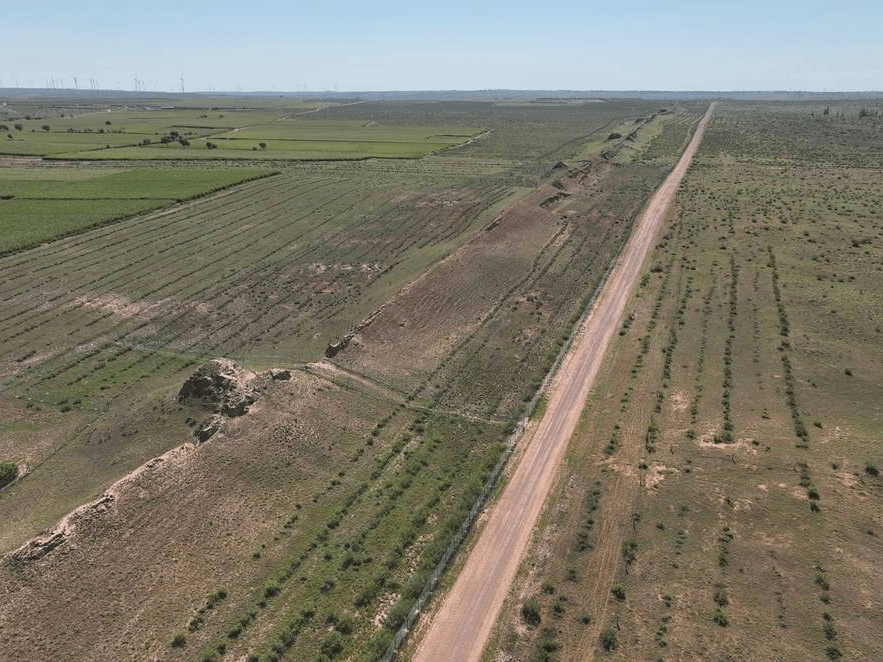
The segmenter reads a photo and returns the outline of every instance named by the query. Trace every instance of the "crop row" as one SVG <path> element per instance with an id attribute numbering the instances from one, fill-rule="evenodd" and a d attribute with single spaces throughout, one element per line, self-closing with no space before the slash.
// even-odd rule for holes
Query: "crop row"
<path id="1" fill-rule="evenodd" d="M 798 439 L 798 447 L 807 448 L 809 437 L 808 431 L 804 423 L 798 407 L 795 389 L 795 380 L 788 352 L 790 348 L 790 328 L 786 309 L 783 302 L 779 284 L 779 277 L 775 254 L 770 245 L 768 249 L 773 291 L 777 306 L 779 322 L 779 333 L 781 337 L 779 348 L 784 376 L 786 402 L 793 422 L 795 434 Z"/>

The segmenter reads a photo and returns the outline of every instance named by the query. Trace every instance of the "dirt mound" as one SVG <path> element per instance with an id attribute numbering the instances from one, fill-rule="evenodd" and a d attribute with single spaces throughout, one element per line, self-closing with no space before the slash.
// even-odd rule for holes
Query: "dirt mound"
<path id="1" fill-rule="evenodd" d="M 361 331 L 370 325 L 374 321 L 384 308 L 384 304 L 355 326 L 351 331 L 338 341 L 331 342 L 327 347 L 324 354 L 328 358 L 332 358 L 342 350 L 346 348 L 350 341 Z M 272 378 L 277 379 L 277 377 Z"/>
<path id="2" fill-rule="evenodd" d="M 255 402 L 256 390 L 252 383 L 256 375 L 232 360 L 220 358 L 211 360 L 199 367 L 186 381 L 177 395 L 177 402 L 201 408 L 230 417 L 240 416 L 247 413 L 249 406 Z"/>

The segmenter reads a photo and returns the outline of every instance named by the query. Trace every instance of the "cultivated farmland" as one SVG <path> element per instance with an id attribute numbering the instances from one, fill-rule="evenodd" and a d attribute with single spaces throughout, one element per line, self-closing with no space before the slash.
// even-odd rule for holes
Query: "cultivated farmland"
<path id="1" fill-rule="evenodd" d="M 706 105 L 633 101 L 532 103 L 487 102 L 257 104 L 194 99 L 183 109 L 145 108 L 38 101 L 3 107 L 12 135 L 3 177 L 14 203 L 28 206 L 9 227 L 24 228 L 0 262 L 1 461 L 14 465 L 17 479 L 0 494 L 1 648 L 22 659 L 379 659 L 512 441 L 509 435 L 524 414 L 644 203 L 676 159 Z M 235 406 L 175 397 L 195 368 L 217 356 L 242 363 L 236 388 L 249 399 Z M 41 204 L 56 213 L 38 230 L 23 221 L 44 213 Z M 630 133 L 608 137 L 627 124 Z"/>

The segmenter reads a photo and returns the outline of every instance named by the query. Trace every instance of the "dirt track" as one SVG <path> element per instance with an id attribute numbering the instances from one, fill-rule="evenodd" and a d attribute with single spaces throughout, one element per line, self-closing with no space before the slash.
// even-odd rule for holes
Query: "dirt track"
<path id="1" fill-rule="evenodd" d="M 666 211 L 699 144 L 713 110 L 712 103 L 680 160 L 650 201 L 625 249 L 557 375 L 547 410 L 458 578 L 433 620 L 414 657 L 415 662 L 478 662 L 519 565 L 544 502 L 611 339 L 619 327 L 625 306 L 640 274 L 642 265 L 654 241 Z"/>

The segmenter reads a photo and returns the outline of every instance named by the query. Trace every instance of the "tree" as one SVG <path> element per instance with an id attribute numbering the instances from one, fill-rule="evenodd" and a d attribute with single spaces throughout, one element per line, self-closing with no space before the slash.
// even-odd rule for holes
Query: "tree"
<path id="1" fill-rule="evenodd" d="M 259 145 L 262 150 L 266 149 L 267 145 L 265 142 L 260 142 Z"/>
<path id="2" fill-rule="evenodd" d="M 22 123 L 18 122 L 14 124 L 14 128 L 19 131 L 23 131 L 23 127 Z"/>
<path id="3" fill-rule="evenodd" d="M 41 127 L 44 131 L 48 132 L 50 129 L 50 125 L 46 124 L 45 124 Z"/>

